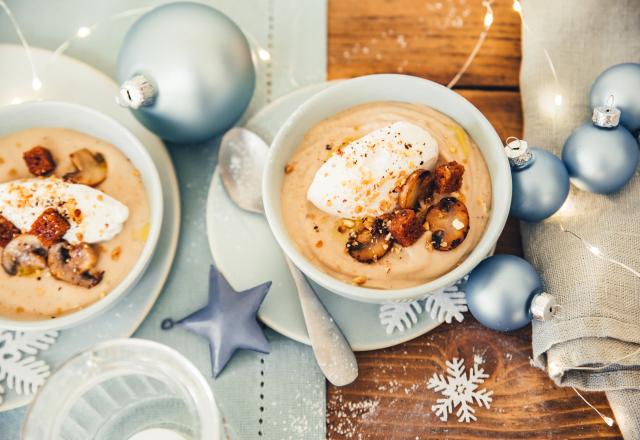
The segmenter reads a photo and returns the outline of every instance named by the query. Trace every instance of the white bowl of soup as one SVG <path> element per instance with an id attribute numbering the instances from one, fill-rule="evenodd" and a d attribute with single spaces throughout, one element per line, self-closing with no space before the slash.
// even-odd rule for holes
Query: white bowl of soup
<path id="1" fill-rule="evenodd" d="M 92 109 L 65 102 L 43 101 L 0 107 L 0 327 L 19 330 L 51 330 L 71 327 L 104 312 L 132 288 L 146 269 L 157 243 L 162 223 L 163 199 L 158 171 L 146 149 L 134 135 L 114 120 Z"/>
<path id="2" fill-rule="evenodd" d="M 266 216 L 271 229 L 284 252 L 308 277 L 329 290 L 354 300 L 376 303 L 417 299 L 452 284 L 467 274 L 492 251 L 507 219 L 511 195 L 511 174 L 501 141 L 493 127 L 477 108 L 457 93 L 436 83 L 416 77 L 389 74 L 365 76 L 341 82 L 321 92 L 299 107 L 279 131 L 270 149 L 263 181 L 263 197 Z"/>

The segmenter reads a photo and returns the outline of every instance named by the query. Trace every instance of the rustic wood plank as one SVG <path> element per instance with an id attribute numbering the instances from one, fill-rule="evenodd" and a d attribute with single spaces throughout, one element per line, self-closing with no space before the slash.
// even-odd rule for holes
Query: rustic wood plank
<path id="1" fill-rule="evenodd" d="M 621 439 L 616 427 L 610 428 L 570 389 L 555 387 L 543 372 L 530 366 L 530 328 L 509 334 L 499 334 L 484 328 L 468 315 L 463 323 L 443 326 L 417 339 L 393 348 L 358 354 L 360 377 L 354 384 L 341 388 L 330 387 L 328 395 L 328 438 L 333 440 L 342 439 L 401 440 L 432 439 L 565 439 Z M 434 373 L 445 374 L 445 361 L 456 357 L 463 357 L 467 366 L 472 366 L 474 354 L 479 355 L 484 359 L 483 367 L 490 376 L 481 387 L 494 391 L 491 409 L 476 408 L 477 421 L 473 423 L 458 423 L 454 416 L 444 423 L 431 411 L 431 407 L 441 395 L 427 389 L 427 381 Z M 611 416 L 611 410 L 603 393 L 583 393 L 604 414 Z"/>
<path id="2" fill-rule="evenodd" d="M 463 64 L 476 42 L 483 27 L 485 9 L 479 0 L 329 0 L 328 42 L 328 78 L 342 78 L 374 73 L 400 72 L 425 77 L 444 84 L 448 83 Z M 481 51 L 468 71 L 459 82 L 459 86 L 517 88 L 520 56 L 520 24 L 518 15 L 513 11 L 511 0 L 498 0 L 493 4 L 494 22 Z"/>

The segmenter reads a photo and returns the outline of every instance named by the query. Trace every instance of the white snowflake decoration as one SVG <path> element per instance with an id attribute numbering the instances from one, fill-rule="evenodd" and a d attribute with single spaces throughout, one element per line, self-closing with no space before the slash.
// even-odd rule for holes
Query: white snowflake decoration
<path id="1" fill-rule="evenodd" d="M 7 388 L 13 390 L 19 395 L 35 393 L 50 374 L 50 366 L 42 360 L 35 358 L 38 353 L 49 348 L 55 341 L 58 335 L 57 331 L 41 332 L 21 332 L 6 330 L 0 330 L 0 382 L 4 382 L 5 386 L 0 383 L 0 405 L 3 400 L 3 396 Z"/>
<path id="2" fill-rule="evenodd" d="M 391 303 L 383 304 L 380 308 L 380 321 L 383 326 L 386 326 L 386 334 L 392 334 L 396 329 L 402 332 L 406 329 L 411 327 L 418 322 L 418 315 L 422 313 L 423 311 L 420 301 L 416 301 L 409 303 Z"/>
<path id="3" fill-rule="evenodd" d="M 478 388 L 480 384 L 484 383 L 484 379 L 489 377 L 480 366 L 482 360 L 480 356 L 474 356 L 474 366 L 466 374 L 464 364 L 464 360 L 455 358 L 451 361 L 446 361 L 448 378 L 434 373 L 433 377 L 428 380 L 426 387 L 440 393 L 446 398 L 438 399 L 436 404 L 432 406 L 432 411 L 443 421 L 447 421 L 448 416 L 457 408 L 458 422 L 468 422 L 477 420 L 473 407 L 474 399 L 479 407 L 485 406 L 488 410 L 492 401 L 491 396 L 493 392 Z"/>
<path id="4" fill-rule="evenodd" d="M 381 306 L 379 315 L 381 324 L 386 327 L 386 332 L 389 336 L 396 330 L 402 332 L 410 328 L 418 322 L 419 315 L 423 313 L 429 313 L 432 319 L 442 322 L 451 323 L 454 319 L 460 323 L 464 318 L 463 312 L 468 311 L 465 294 L 463 289 L 465 278 L 453 285 L 430 294 L 419 300 L 409 303 L 386 303 Z"/>

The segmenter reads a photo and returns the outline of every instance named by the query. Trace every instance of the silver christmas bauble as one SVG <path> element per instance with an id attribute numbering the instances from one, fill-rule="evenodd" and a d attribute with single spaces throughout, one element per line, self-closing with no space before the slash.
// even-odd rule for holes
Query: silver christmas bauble
<path id="1" fill-rule="evenodd" d="M 565 166 L 560 159 L 548 151 L 538 148 L 528 146 L 527 142 L 517 139 L 504 146 L 511 166 L 512 180 L 512 198 L 510 210 L 510 216 L 528 222 L 539 222 L 549 217 L 559 210 L 567 198 L 570 188 L 569 176 Z"/>
<path id="2" fill-rule="evenodd" d="M 606 104 L 610 96 L 615 97 L 615 106 L 621 110 L 621 116 L 620 123 L 626 127 L 629 131 L 634 132 L 640 130 L 640 64 L 636 63 L 624 63 L 615 65 L 602 72 L 594 82 L 590 94 L 590 103 L 592 109 Z"/>
<path id="3" fill-rule="evenodd" d="M 255 72 L 249 43 L 239 27 L 224 14 L 206 5 L 189 2 L 177 2 L 155 8 L 136 21 L 126 35 L 118 57 L 117 76 L 122 85 L 119 100 L 120 104 L 131 109 L 134 114 L 145 126 L 165 140 L 180 143 L 193 143 L 203 141 L 222 133 L 232 126 L 243 113 L 251 100 L 255 85 Z"/>
<path id="4" fill-rule="evenodd" d="M 617 125 L 622 116 L 617 108 L 608 105 L 597 107 L 594 111 L 592 123 L 585 123 L 574 130 L 563 146 L 562 159 L 569 173 L 572 182 L 580 189 L 594 193 L 605 194 L 617 191 L 629 181 L 635 173 L 639 158 L 638 145 L 631 133 L 622 125 Z"/>

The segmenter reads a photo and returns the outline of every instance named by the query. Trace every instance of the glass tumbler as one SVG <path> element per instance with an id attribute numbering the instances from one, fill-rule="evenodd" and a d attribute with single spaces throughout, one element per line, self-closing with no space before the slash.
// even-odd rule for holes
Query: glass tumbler
<path id="1" fill-rule="evenodd" d="M 204 440 L 219 440 L 221 436 L 221 418 L 208 382 L 192 363 L 175 350 L 155 342 L 138 339 L 120 339 L 102 343 L 69 359 L 50 377 L 40 390 L 28 411 L 23 425 L 22 436 L 24 440 Z"/>

